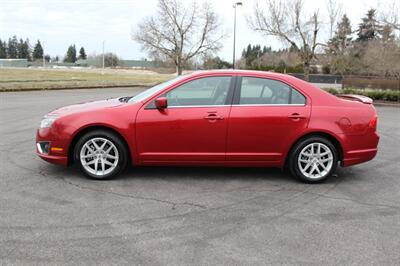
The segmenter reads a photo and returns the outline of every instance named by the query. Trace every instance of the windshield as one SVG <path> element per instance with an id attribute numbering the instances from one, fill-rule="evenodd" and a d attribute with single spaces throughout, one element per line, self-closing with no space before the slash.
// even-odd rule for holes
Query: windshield
<path id="1" fill-rule="evenodd" d="M 144 91 L 138 94 L 130 99 L 129 102 L 138 102 L 143 100 L 155 94 L 169 86 L 178 81 L 186 77 L 186 76 L 181 75 L 183 76 L 179 76 L 167 81 L 159 84 Z"/>

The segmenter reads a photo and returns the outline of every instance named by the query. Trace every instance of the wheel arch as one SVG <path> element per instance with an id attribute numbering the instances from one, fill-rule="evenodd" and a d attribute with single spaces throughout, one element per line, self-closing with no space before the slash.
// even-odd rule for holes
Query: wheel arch
<path id="1" fill-rule="evenodd" d="M 82 136 L 91 131 L 98 130 L 103 130 L 108 131 L 114 134 L 120 138 L 124 144 L 128 154 L 128 162 L 131 161 L 131 152 L 130 147 L 125 137 L 117 130 L 111 127 L 103 125 L 90 125 L 79 130 L 74 134 L 71 142 L 70 143 L 68 151 L 68 165 L 72 165 L 73 164 L 75 159 L 74 157 L 74 153 L 75 147 L 78 141 Z"/>
<path id="2" fill-rule="evenodd" d="M 298 138 L 291 144 L 289 149 L 285 157 L 285 161 L 283 165 L 285 169 L 289 160 L 290 155 L 292 152 L 297 143 L 298 143 L 303 140 L 310 137 L 322 137 L 327 139 L 332 142 L 332 143 L 335 147 L 338 153 L 338 162 L 339 160 L 342 165 L 344 153 L 342 144 L 341 143 L 335 135 L 327 132 L 319 131 L 312 131 L 314 132 L 309 132 L 303 135 Z"/>

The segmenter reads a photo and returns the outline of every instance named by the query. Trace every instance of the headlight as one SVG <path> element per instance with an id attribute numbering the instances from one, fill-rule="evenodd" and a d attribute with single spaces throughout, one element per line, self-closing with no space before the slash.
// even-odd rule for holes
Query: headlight
<path id="1" fill-rule="evenodd" d="M 57 118 L 56 116 L 50 116 L 46 115 L 46 117 L 45 115 L 41 121 L 40 126 L 40 128 L 46 128 L 50 127 Z"/>

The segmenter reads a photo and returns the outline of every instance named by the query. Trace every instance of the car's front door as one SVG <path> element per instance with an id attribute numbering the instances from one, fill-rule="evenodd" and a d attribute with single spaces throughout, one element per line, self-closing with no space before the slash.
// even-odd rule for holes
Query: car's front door
<path id="1" fill-rule="evenodd" d="M 136 125 L 137 150 L 141 163 L 173 162 L 225 161 L 227 125 L 233 93 L 233 76 L 211 76 L 194 79 L 176 87 L 161 96 L 167 97 L 168 108 L 160 110 L 156 109 L 153 101 L 142 107 L 137 116 Z"/>
<path id="2" fill-rule="evenodd" d="M 298 91 L 285 83 L 276 80 L 254 77 L 240 77 L 238 80 L 238 86 L 236 90 L 230 115 L 228 131 L 227 146 L 227 161 L 252 161 L 277 162 L 281 161 L 284 149 L 291 140 L 307 127 L 311 109 L 306 97 Z"/>

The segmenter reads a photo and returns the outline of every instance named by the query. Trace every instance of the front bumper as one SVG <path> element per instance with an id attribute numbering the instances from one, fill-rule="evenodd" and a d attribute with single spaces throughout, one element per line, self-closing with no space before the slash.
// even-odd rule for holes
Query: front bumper
<path id="1" fill-rule="evenodd" d="M 43 128 L 37 130 L 36 139 L 36 154 L 42 159 L 48 162 L 65 166 L 69 165 L 68 164 L 68 142 L 59 137 L 61 136 L 55 133 L 51 128 Z"/>

